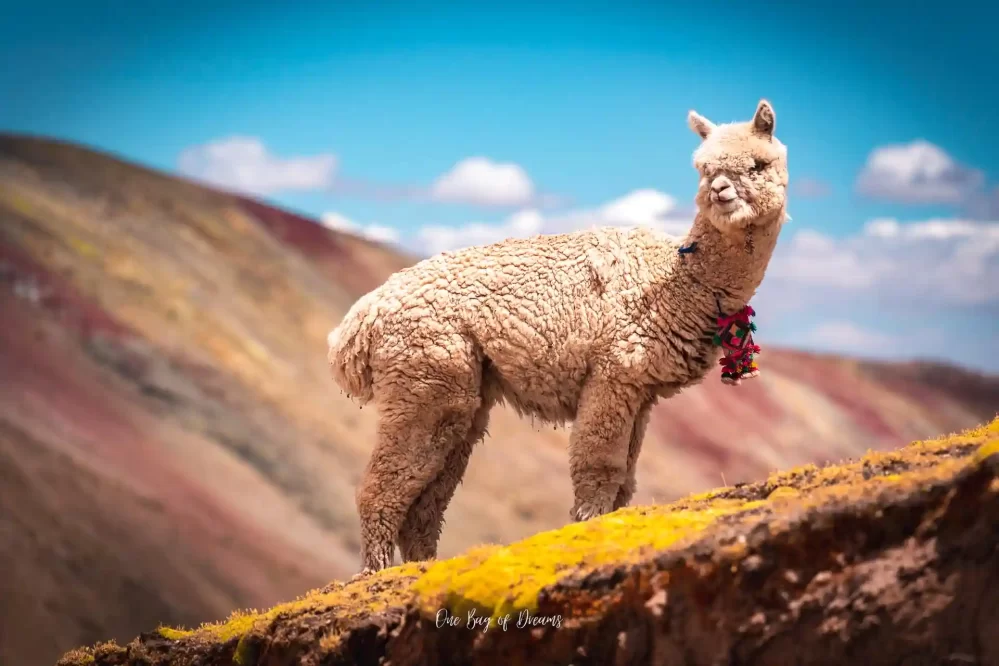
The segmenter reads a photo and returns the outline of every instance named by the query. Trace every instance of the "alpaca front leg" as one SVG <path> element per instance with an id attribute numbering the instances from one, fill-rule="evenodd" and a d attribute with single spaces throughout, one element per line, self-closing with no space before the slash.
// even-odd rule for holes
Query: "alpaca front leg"
<path id="1" fill-rule="evenodd" d="M 605 382 L 592 382 L 584 387 L 569 443 L 570 471 L 576 500 L 570 514 L 575 521 L 582 521 L 611 512 L 619 493 L 626 482 L 629 446 L 639 402 L 634 390 L 628 387 Z"/>
<path id="2" fill-rule="evenodd" d="M 649 401 L 641 407 L 634 421 L 629 441 L 625 481 L 620 488 L 613 505 L 614 510 L 627 506 L 637 489 L 636 473 L 638 460 L 650 416 L 651 408 L 655 402 Z"/>

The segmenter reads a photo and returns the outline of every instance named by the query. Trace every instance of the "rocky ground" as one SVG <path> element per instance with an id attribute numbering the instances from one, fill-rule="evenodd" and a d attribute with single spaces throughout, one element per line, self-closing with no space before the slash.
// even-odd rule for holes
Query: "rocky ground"
<path id="1" fill-rule="evenodd" d="M 334 583 L 268 611 L 237 613 L 224 622 L 189 630 L 160 627 L 123 646 L 107 643 L 65 654 L 57 666 L 132 664 L 136 665 L 429 664 L 705 664 L 999 664 L 999 473 L 999 421 L 984 427 L 831 466 L 809 465 L 774 474 L 762 482 L 726 487 L 661 506 L 634 507 L 505 546 L 481 546 L 453 559 L 395 567 L 350 583 Z"/>

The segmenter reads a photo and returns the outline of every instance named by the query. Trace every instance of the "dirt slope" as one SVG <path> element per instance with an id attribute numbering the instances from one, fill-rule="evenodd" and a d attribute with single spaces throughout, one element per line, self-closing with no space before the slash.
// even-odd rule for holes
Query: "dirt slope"
<path id="1" fill-rule="evenodd" d="M 375 412 L 354 407 L 331 383 L 325 363 L 325 335 L 356 298 L 413 259 L 376 244 L 322 228 L 308 219 L 177 179 L 77 146 L 41 139 L 0 135 L 0 556 L 0 665 L 48 663 L 69 647 L 111 637 L 123 640 L 158 622 L 192 625 L 242 607 L 264 607 L 357 569 L 357 547 L 353 489 L 373 441 Z M 639 470 L 639 503 L 660 502 L 719 484 L 762 479 L 771 469 L 853 455 L 976 424 L 999 411 L 999 380 L 948 368 L 870 364 L 766 348 L 762 377 L 735 392 L 713 379 L 656 409 Z M 567 523 L 571 498 L 565 449 L 568 431 L 541 430 L 501 410 L 449 510 L 440 552 L 450 556 L 478 543 L 510 541 Z"/>
<path id="2" fill-rule="evenodd" d="M 888 664 L 999 663 L 999 424 L 999 418 L 987 426 L 937 441 L 916 442 L 894 453 L 871 453 L 860 460 L 822 468 L 807 466 L 776 474 L 761 483 L 720 489 L 664 506 L 634 507 L 503 547 L 478 548 L 452 560 L 397 567 L 348 584 L 335 583 L 269 611 L 234 615 L 226 622 L 189 631 L 162 627 L 122 647 L 110 643 L 66 654 L 58 666 L 129 664 L 217 665 L 348 664 L 685 664 Z"/>

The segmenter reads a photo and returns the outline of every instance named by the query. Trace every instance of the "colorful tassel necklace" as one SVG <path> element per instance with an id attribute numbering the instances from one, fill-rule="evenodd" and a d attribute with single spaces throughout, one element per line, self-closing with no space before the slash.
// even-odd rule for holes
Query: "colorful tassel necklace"
<path id="1" fill-rule="evenodd" d="M 723 355 L 719 362 L 722 367 L 721 379 L 724 384 L 737 385 L 744 379 L 754 378 L 760 374 L 755 358 L 760 352 L 760 347 L 753 342 L 753 334 L 757 329 L 756 324 L 750 320 L 756 313 L 751 306 L 747 305 L 738 312 L 730 316 L 720 315 L 717 319 L 717 331 L 712 341 L 723 348 Z"/>
<path id="2" fill-rule="evenodd" d="M 718 307 L 717 328 L 713 338 L 714 345 L 722 347 L 723 355 L 719 362 L 722 368 L 721 381 L 726 384 L 734 386 L 740 384 L 742 380 L 757 377 L 760 371 L 755 358 L 761 351 L 759 346 L 754 343 L 753 334 L 758 328 L 752 320 L 756 313 L 748 304 L 733 315 L 725 315 L 716 295 L 716 300 Z M 681 246 L 678 251 L 681 257 L 696 251 L 698 243 L 694 242 L 686 246 Z"/>

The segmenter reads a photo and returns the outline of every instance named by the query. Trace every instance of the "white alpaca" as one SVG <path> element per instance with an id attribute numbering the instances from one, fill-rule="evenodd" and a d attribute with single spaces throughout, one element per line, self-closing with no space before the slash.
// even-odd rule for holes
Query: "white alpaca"
<path id="1" fill-rule="evenodd" d="M 405 561 L 435 558 L 445 510 L 465 470 L 473 446 L 483 437 L 492 405 L 505 400 L 521 413 L 548 422 L 574 421 L 569 454 L 575 501 L 571 516 L 581 521 L 626 505 L 635 491 L 635 467 L 652 405 L 701 380 L 721 353 L 713 341 L 717 315 L 743 309 L 761 283 L 784 219 L 787 182 L 786 149 L 774 136 L 775 114 L 769 103 L 761 101 L 749 122 L 717 125 L 690 111 L 689 125 L 703 140 L 693 157 L 700 178 L 697 217 L 683 242 L 646 229 L 604 229 L 518 239 L 441 254 L 400 271 L 356 303 L 329 337 L 329 361 L 335 382 L 363 404 L 373 400 L 380 410 L 378 440 L 356 495 L 361 524 L 363 567 L 369 572 L 390 565 L 396 541 Z"/>

